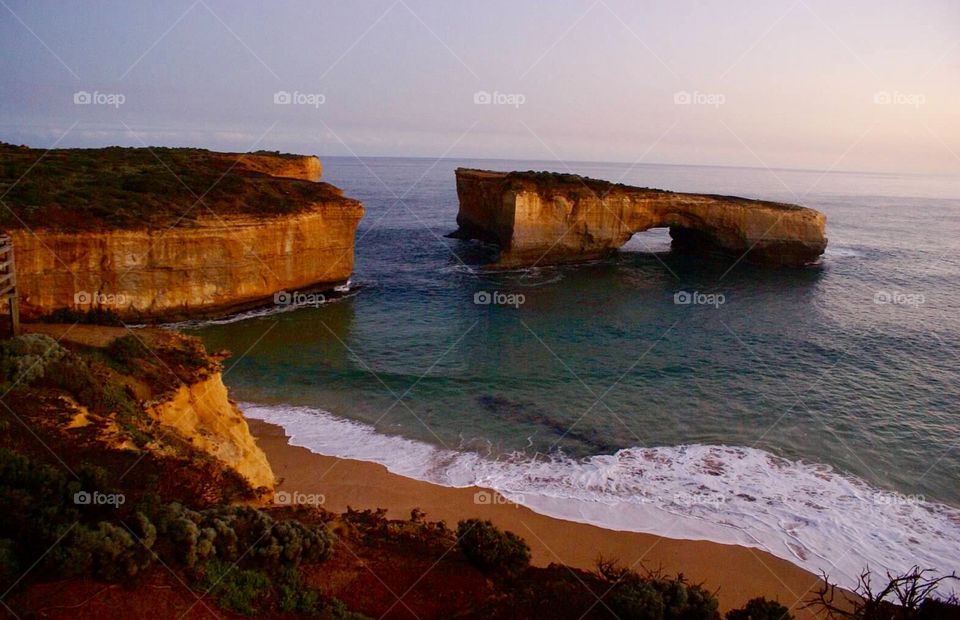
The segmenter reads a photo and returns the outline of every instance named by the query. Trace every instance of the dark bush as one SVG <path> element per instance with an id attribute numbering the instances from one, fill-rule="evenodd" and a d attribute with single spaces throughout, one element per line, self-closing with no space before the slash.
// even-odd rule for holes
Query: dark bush
<path id="1" fill-rule="evenodd" d="M 308 526 L 294 520 L 276 521 L 266 513 L 251 507 L 237 506 L 222 506 L 196 512 L 177 503 L 156 507 L 152 517 L 157 529 L 158 541 L 157 550 L 160 556 L 190 567 L 197 566 L 214 555 L 219 559 L 233 562 L 242 559 L 252 565 L 274 569 L 297 566 L 302 562 L 313 563 L 326 560 L 332 552 L 331 538 L 324 526 Z"/>
<path id="2" fill-rule="evenodd" d="M 69 355 L 69 352 L 48 336 L 41 334 L 27 334 L 3 341 L 0 345 L 0 381 L 5 392 L 14 385 L 25 387 L 45 376 L 51 366 Z"/>
<path id="3" fill-rule="evenodd" d="M 106 521 L 102 521 L 92 527 L 80 523 L 72 528 L 65 540 L 50 553 L 49 565 L 56 569 L 57 573 L 68 576 L 93 576 L 110 581 L 124 580 L 133 577 L 151 564 L 151 556 L 149 550 L 123 526 Z"/>
<path id="4" fill-rule="evenodd" d="M 770 601 L 763 597 L 759 597 L 750 600 L 744 607 L 728 611 L 725 616 L 726 620 L 794 620 L 794 616 L 790 612 L 788 608 L 775 601 Z"/>
<path id="5" fill-rule="evenodd" d="M 152 563 L 155 553 L 168 565 L 190 568 L 200 567 L 215 559 L 277 573 L 305 562 L 321 562 L 332 553 L 331 539 L 324 525 L 308 526 L 294 520 L 278 521 L 266 513 L 251 507 L 222 506 L 201 511 L 192 510 L 177 503 L 161 504 L 153 500 L 141 505 L 142 511 L 130 513 L 109 505 L 76 504 L 76 494 L 81 491 L 113 494 L 107 472 L 102 468 L 82 465 L 75 468 L 76 480 L 59 469 L 6 449 L 0 449 L 0 528 L 6 538 L 0 541 L 0 581 L 8 573 L 43 556 L 44 566 L 50 574 L 62 576 L 92 576 L 111 581 L 126 580 L 139 574 Z"/>
<path id="6" fill-rule="evenodd" d="M 718 610 L 719 602 L 716 596 L 698 584 L 690 584 L 681 576 L 668 578 L 658 573 L 640 574 L 635 571 L 619 567 L 615 562 L 599 560 L 597 575 L 608 584 L 607 606 L 619 617 L 647 620 L 719 620 L 720 616 Z"/>
<path id="7" fill-rule="evenodd" d="M 278 606 L 281 611 L 290 612 L 308 616 L 317 615 L 322 605 L 320 592 L 303 583 L 300 572 L 295 569 L 288 568 L 282 570 L 278 582 Z"/>
<path id="8" fill-rule="evenodd" d="M 22 557 L 39 557 L 70 525 L 78 520 L 80 515 L 73 501 L 73 494 L 81 490 L 81 484 L 66 477 L 61 470 L 6 449 L 0 449 L 0 505 L 4 506 L 0 513 L 0 530 L 13 541 Z"/>
<path id="9" fill-rule="evenodd" d="M 150 354 L 148 349 L 139 338 L 132 334 L 113 339 L 106 347 L 106 353 L 109 358 L 122 364 L 126 364 L 134 360 L 142 359 Z"/>
<path id="10" fill-rule="evenodd" d="M 482 521 L 477 518 L 458 522 L 457 536 L 459 548 L 473 565 L 485 572 L 501 572 L 508 576 L 517 575 L 529 566 L 530 558 L 530 548 L 523 539 L 509 531 L 502 532 L 489 521 Z"/>
<path id="11" fill-rule="evenodd" d="M 211 560 L 204 566 L 203 577 L 198 584 L 202 591 L 211 595 L 219 605 L 227 609 L 246 615 L 253 615 L 257 613 L 258 609 L 257 605 L 270 594 L 272 587 L 269 577 L 261 571 L 239 568 L 230 563 L 217 560 Z"/>

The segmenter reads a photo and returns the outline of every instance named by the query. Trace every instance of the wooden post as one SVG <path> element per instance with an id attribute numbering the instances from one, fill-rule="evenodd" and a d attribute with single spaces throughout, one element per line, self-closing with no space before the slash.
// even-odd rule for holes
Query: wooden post
<path id="1" fill-rule="evenodd" d="M 16 272 L 12 239 L 7 234 L 0 234 L 0 296 L 7 297 L 11 321 L 11 329 L 13 337 L 19 335 L 20 330 L 18 297 L 16 287 Z"/>

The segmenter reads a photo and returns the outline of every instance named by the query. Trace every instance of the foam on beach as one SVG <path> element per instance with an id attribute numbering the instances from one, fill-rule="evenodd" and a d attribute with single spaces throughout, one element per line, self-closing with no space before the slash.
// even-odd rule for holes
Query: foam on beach
<path id="1" fill-rule="evenodd" d="M 455 487 L 479 486 L 496 490 L 509 499 L 548 516 L 619 530 L 650 533 L 672 538 L 707 540 L 763 549 L 813 572 L 824 571 L 842 585 L 853 585 L 856 577 L 867 566 L 876 573 L 906 570 L 915 565 L 945 573 L 960 569 L 960 509 L 873 487 L 861 480 L 843 475 L 826 465 L 787 460 L 756 448 L 692 444 L 667 447 L 621 449 L 614 454 L 575 459 L 559 456 L 535 459 L 523 454 L 493 460 L 470 451 L 449 450 L 406 438 L 379 433 L 372 427 L 313 408 L 240 404 L 246 416 L 282 426 L 290 437 L 290 443 L 324 455 L 379 463 L 393 473 L 436 484 Z"/>

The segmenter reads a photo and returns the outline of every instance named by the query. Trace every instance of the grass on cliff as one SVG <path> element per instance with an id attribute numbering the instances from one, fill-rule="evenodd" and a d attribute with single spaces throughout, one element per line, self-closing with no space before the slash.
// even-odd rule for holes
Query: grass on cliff
<path id="1" fill-rule="evenodd" d="M 0 190 L 8 209 L 0 209 L 0 229 L 24 228 L 72 231 L 116 229 L 151 229 L 193 225 L 201 218 L 242 214 L 248 215 L 293 213 L 306 207 L 309 203 L 340 198 L 342 192 L 329 184 L 274 177 L 248 169 L 238 154 L 219 153 L 201 149 L 149 147 L 143 148 L 57 149 L 46 151 L 0 143 Z"/>

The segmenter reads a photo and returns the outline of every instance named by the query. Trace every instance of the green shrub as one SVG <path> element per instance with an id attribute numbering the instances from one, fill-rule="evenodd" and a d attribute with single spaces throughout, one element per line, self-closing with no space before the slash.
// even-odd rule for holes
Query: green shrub
<path id="1" fill-rule="evenodd" d="M 96 374 L 88 361 L 69 352 L 66 356 L 48 365 L 47 377 L 37 383 L 63 390 L 68 393 L 80 404 L 101 415 L 116 413 L 124 420 L 129 420 L 139 415 L 141 409 L 121 385 L 103 382 Z"/>
<path id="2" fill-rule="evenodd" d="M 66 357 L 69 352 L 48 336 L 41 334 L 26 334 L 0 342 L 0 380 L 4 385 L 4 391 L 14 385 L 27 386 L 35 381 L 44 377 L 50 367 Z"/>
<path id="3" fill-rule="evenodd" d="M 16 543 L 17 551 L 24 557 L 38 557 L 74 523 L 81 517 L 73 500 L 73 494 L 81 490 L 81 483 L 68 478 L 61 470 L 6 449 L 0 449 L 0 505 L 4 506 L 0 513 L 0 531 Z"/>
<path id="4" fill-rule="evenodd" d="M 369 617 L 360 613 L 350 611 L 343 602 L 335 598 L 327 601 L 324 605 L 318 616 L 319 620 L 369 620 Z"/>
<path id="5" fill-rule="evenodd" d="M 132 334 L 113 339 L 106 347 L 106 353 L 109 358 L 122 364 L 126 364 L 134 360 L 142 359 L 149 355 L 149 351 L 142 341 Z"/>
<path id="6" fill-rule="evenodd" d="M 605 599 L 607 605 L 618 617 L 645 620 L 719 620 L 719 601 L 715 595 L 697 584 L 689 584 L 681 575 L 670 579 L 658 573 L 641 575 L 635 571 L 618 567 L 615 562 L 599 560 L 597 575 L 608 584 L 608 593 Z"/>
<path id="7" fill-rule="evenodd" d="M 217 534 L 212 528 L 200 528 L 203 519 L 200 513 L 174 502 L 169 504 L 155 507 L 153 512 L 148 514 L 155 525 L 157 533 L 156 551 L 165 562 L 180 564 L 190 568 L 200 565 L 213 555 L 215 548 L 213 542 Z"/>
<path id="8" fill-rule="evenodd" d="M 320 592 L 304 584 L 300 573 L 297 569 L 287 568 L 281 571 L 279 579 L 278 596 L 278 606 L 281 611 L 290 612 L 306 615 L 317 615 L 322 606 Z"/>
<path id="9" fill-rule="evenodd" d="M 80 404 L 102 415 L 118 413 L 122 420 L 129 420 L 138 415 L 141 409 L 122 386 L 103 381 L 95 372 L 89 361 L 63 347 L 50 337 L 42 334 L 26 334 L 0 343 L 0 388 L 4 391 L 15 387 L 39 386 L 64 390 Z"/>
<path id="10" fill-rule="evenodd" d="M 459 548 L 473 565 L 486 572 L 502 572 L 509 576 L 517 575 L 529 566 L 530 558 L 530 548 L 523 539 L 511 532 L 502 532 L 489 521 L 482 521 L 477 518 L 458 522 L 457 536 Z"/>
<path id="11" fill-rule="evenodd" d="M 275 569 L 298 566 L 301 562 L 319 562 L 329 558 L 332 548 L 330 536 L 324 526 L 307 526 L 295 520 L 276 521 L 266 513 L 251 507 L 239 506 L 222 506 L 196 512 L 177 503 L 155 508 L 153 518 L 161 543 L 158 548 L 160 555 L 190 567 L 196 566 L 215 554 L 220 560 L 237 561 L 241 559 L 254 565 Z"/>
<path id="12" fill-rule="evenodd" d="M 744 607 L 728 611 L 725 616 L 726 620 L 794 620 L 794 616 L 790 613 L 788 608 L 775 601 L 770 601 L 763 597 L 759 597 L 750 600 Z"/>
<path id="13" fill-rule="evenodd" d="M 112 493 L 107 470 L 83 464 L 74 468 L 76 479 L 58 468 L 6 449 L 0 449 L 0 533 L 0 583 L 8 587 L 18 578 L 20 569 L 42 558 L 42 568 L 36 572 L 49 577 L 93 577 L 109 581 L 126 581 L 142 573 L 158 557 L 169 566 L 188 568 L 200 573 L 204 584 L 224 607 L 243 613 L 254 614 L 261 601 L 279 605 L 285 610 L 329 618 L 352 617 L 338 613 L 336 605 L 325 603 L 318 591 L 305 587 L 294 567 L 303 562 L 320 562 L 332 554 L 332 541 L 325 525 L 309 526 L 294 520 L 276 521 L 268 514 L 251 507 L 221 506 L 197 512 L 178 503 L 162 504 L 154 498 L 143 501 L 136 512 L 118 510 L 116 506 L 75 503 L 78 491 Z"/>
<path id="14" fill-rule="evenodd" d="M 151 557 L 148 549 L 124 527 L 107 521 L 102 521 L 93 527 L 81 524 L 75 526 L 61 544 L 51 552 L 49 564 L 53 566 L 59 574 L 73 576 L 93 576 L 110 581 L 122 580 L 133 577 L 151 564 Z"/>
<path id="15" fill-rule="evenodd" d="M 85 464 L 75 468 L 76 479 L 67 476 L 62 470 L 8 450 L 0 450 L 0 504 L 5 507 L 0 513 L 0 530 L 12 538 L 5 551 L 24 561 L 44 555 L 45 566 L 62 575 L 92 575 L 111 580 L 133 577 L 150 562 L 149 553 L 131 533 L 122 525 L 98 519 L 115 514 L 115 508 L 108 506 L 79 506 L 74 502 L 77 492 L 97 490 L 102 493 L 113 493 L 105 469 Z M 132 530 L 151 544 L 156 533 L 143 515 L 137 515 Z M 57 541 L 61 541 L 46 555 L 51 546 Z"/>
<path id="16" fill-rule="evenodd" d="M 663 620 L 666 616 L 666 606 L 662 595 L 654 585 L 649 582 L 640 581 L 635 583 L 623 584 L 613 590 L 607 598 L 607 604 L 619 618 L 629 618 L 637 620 Z"/>
<path id="17" fill-rule="evenodd" d="M 272 587 L 269 577 L 261 571 L 239 568 L 230 563 L 218 560 L 210 560 L 204 567 L 204 575 L 199 584 L 202 591 L 209 593 L 221 607 L 243 614 L 252 616 L 258 612 L 257 605 L 271 593 Z"/>

